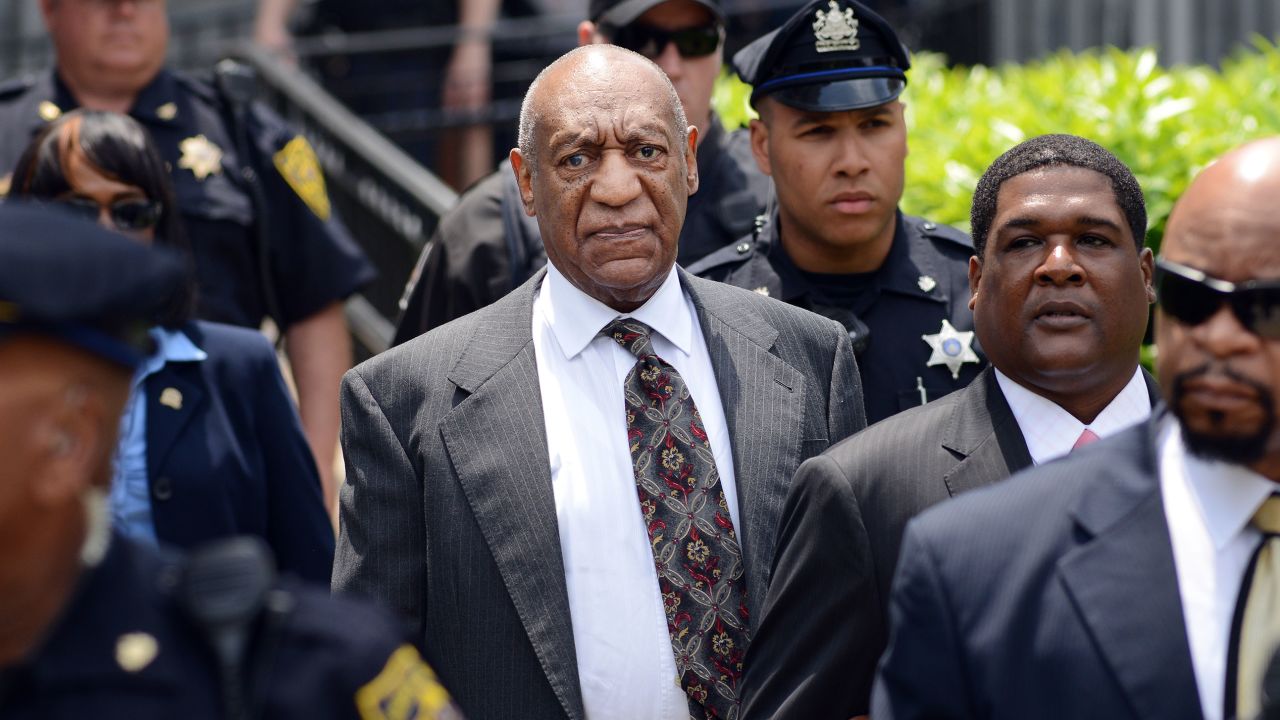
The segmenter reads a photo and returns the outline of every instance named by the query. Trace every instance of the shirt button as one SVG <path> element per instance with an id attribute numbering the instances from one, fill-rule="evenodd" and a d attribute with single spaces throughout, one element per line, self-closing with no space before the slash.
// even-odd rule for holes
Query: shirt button
<path id="1" fill-rule="evenodd" d="M 153 497 L 157 500 L 166 501 L 172 497 L 172 487 L 170 479 L 162 476 L 156 479 L 153 485 L 152 490 Z"/>

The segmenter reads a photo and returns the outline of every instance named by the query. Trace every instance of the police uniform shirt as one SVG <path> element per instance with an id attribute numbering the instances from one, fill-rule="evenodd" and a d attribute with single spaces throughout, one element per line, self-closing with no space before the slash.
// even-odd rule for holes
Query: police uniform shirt
<path id="1" fill-rule="evenodd" d="M 402 303 L 403 312 L 393 341 L 397 345 L 444 323 L 485 306 L 505 295 L 547 263 L 535 219 L 524 216 L 510 167 L 505 161 L 494 174 L 488 175 L 462 194 L 457 205 L 443 216 L 408 283 Z M 700 178 L 699 190 L 689 198 L 676 261 L 686 267 L 710 253 L 731 243 L 751 230 L 752 222 L 772 192 L 772 182 L 759 171 L 751 154 L 749 133 L 744 130 L 726 132 L 713 114 L 705 137 L 698 143 L 697 160 Z"/>
<path id="2" fill-rule="evenodd" d="M 223 717 L 223 692 L 210 643 L 176 598 L 182 560 L 139 545 L 117 533 L 100 565 L 85 571 L 72 598 L 38 649 L 17 666 L 0 668 L 0 716 L 7 720 L 83 718 L 131 720 L 170 718 L 213 720 Z M 418 717 L 428 720 L 450 720 L 462 717 L 394 619 L 361 603 L 329 595 L 324 589 L 286 582 L 278 584 L 269 601 L 273 615 L 258 621 L 245 664 L 251 717 L 324 719 Z"/>
<path id="3" fill-rule="evenodd" d="M 241 172 L 247 162 L 258 176 L 269 208 L 267 266 L 284 328 L 351 294 L 374 278 L 374 269 L 332 211 L 318 163 L 310 146 L 264 106 L 255 102 L 247 116 L 248 145 L 253 158 L 240 157 L 223 101 L 209 84 L 163 69 L 139 94 L 129 114 L 148 129 L 171 170 L 177 201 L 194 255 L 199 291 L 197 314 L 204 319 L 257 328 L 270 309 L 264 296 L 254 204 Z M 12 83 L 0 90 L 0 126 L 7 130 L 0 138 L 0 195 L 7 189 L 17 159 L 40 127 L 79 104 L 52 70 L 35 79 Z"/>
<path id="4" fill-rule="evenodd" d="M 967 259 L 973 254 L 970 238 L 958 230 L 899 213 L 891 250 L 879 270 L 852 277 L 806 273 L 795 266 L 778 240 L 778 218 L 775 210 L 759 218 L 759 231 L 687 268 L 691 273 L 755 291 L 813 311 L 840 322 L 849 331 L 858 357 L 868 424 L 942 396 L 967 385 L 987 363 L 974 337 L 972 315 L 968 307 Z"/>

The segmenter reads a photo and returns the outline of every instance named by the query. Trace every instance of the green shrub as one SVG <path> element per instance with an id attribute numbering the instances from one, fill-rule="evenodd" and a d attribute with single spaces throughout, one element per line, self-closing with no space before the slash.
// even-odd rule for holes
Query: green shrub
<path id="1" fill-rule="evenodd" d="M 946 68 L 942 55 L 916 53 L 903 101 L 907 104 L 910 150 L 903 210 L 967 229 L 972 190 L 981 174 L 994 159 L 1021 140 L 1041 134 L 1063 132 L 1087 137 L 1108 148 L 1131 167 L 1144 189 L 1150 221 L 1148 244 L 1157 249 L 1171 206 L 1193 176 L 1213 158 L 1248 139 L 1280 133 L 1280 46 L 1259 37 L 1252 48 L 1225 60 L 1219 70 L 1206 66 L 1161 68 L 1152 49 L 1125 50 L 1111 49 L 1074 54 L 1065 51 L 1027 65 Z M 727 127 L 744 126 L 753 114 L 748 105 L 749 87 L 726 71 L 718 83 L 713 101 Z"/>

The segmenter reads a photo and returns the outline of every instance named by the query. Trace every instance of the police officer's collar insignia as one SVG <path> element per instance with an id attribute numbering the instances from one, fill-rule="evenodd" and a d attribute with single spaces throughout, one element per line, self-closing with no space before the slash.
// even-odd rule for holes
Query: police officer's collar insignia
<path id="1" fill-rule="evenodd" d="M 925 366 L 946 365 L 951 372 L 954 379 L 958 379 L 961 368 L 966 363 L 978 363 L 979 359 L 971 347 L 974 335 L 972 331 L 959 332 L 947 320 L 943 319 L 939 333 L 921 335 L 922 339 L 931 347 L 932 353 Z"/>
<path id="2" fill-rule="evenodd" d="M 937 283 L 935 279 L 928 275 L 921 275 L 918 280 L 917 284 L 921 291 L 927 293 L 932 291 L 937 285 Z"/>
<path id="3" fill-rule="evenodd" d="M 122 669 L 130 673 L 136 673 L 147 667 L 157 657 L 159 650 L 158 641 L 151 635 L 144 632 L 134 632 L 121 635 L 117 640 L 115 656 L 117 662 Z"/>
<path id="4" fill-rule="evenodd" d="M 50 101 L 46 100 L 39 103 L 37 111 L 41 119 L 47 122 L 51 122 L 57 119 L 62 113 L 61 107 Z"/>
<path id="5" fill-rule="evenodd" d="M 766 297 L 770 297 L 770 292 L 767 286 L 759 286 L 752 291 L 756 293 Z"/>
<path id="6" fill-rule="evenodd" d="M 815 49 L 818 53 L 846 50 L 855 51 L 860 48 L 860 42 L 857 37 L 859 21 L 855 18 L 853 8 L 846 8 L 842 13 L 836 0 L 829 0 L 827 13 L 819 8 L 816 12 L 813 28 L 816 40 Z"/>
<path id="7" fill-rule="evenodd" d="M 198 181 L 202 181 L 211 175 L 215 175 L 221 173 L 222 150 L 203 135 L 198 135 L 181 141 L 179 147 L 182 154 L 178 162 L 178 167 L 190 170 Z"/>
<path id="8" fill-rule="evenodd" d="M 299 135 L 295 137 L 273 156 L 274 163 L 280 174 L 316 216 L 325 221 L 329 220 L 331 208 L 322 171 L 316 154 L 306 139 Z"/>
<path id="9" fill-rule="evenodd" d="M 159 399 L 159 403 L 163 406 L 176 410 L 181 410 L 183 402 L 183 398 L 182 394 L 177 388 L 171 387 L 167 387 L 161 393 Z"/>
<path id="10" fill-rule="evenodd" d="M 178 111 L 177 105 L 173 102 L 166 102 L 156 108 L 154 112 L 156 117 L 164 121 L 170 121 L 176 118 Z"/>
<path id="11" fill-rule="evenodd" d="M 0 177 L 0 197 L 6 196 L 10 191 L 12 180 L 12 173 Z"/>

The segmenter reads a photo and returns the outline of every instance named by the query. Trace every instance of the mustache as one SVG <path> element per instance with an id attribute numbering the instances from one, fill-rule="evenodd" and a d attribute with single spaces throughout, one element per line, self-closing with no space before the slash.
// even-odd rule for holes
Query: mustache
<path id="1" fill-rule="evenodd" d="M 1213 374 L 1219 374 L 1237 383 L 1248 386 L 1257 393 L 1261 402 L 1268 406 L 1272 405 L 1272 392 L 1271 388 L 1236 371 L 1228 364 L 1218 361 L 1210 361 L 1191 369 L 1180 373 L 1174 376 L 1171 389 L 1175 398 L 1185 393 L 1185 386 L 1193 380 Z"/>

